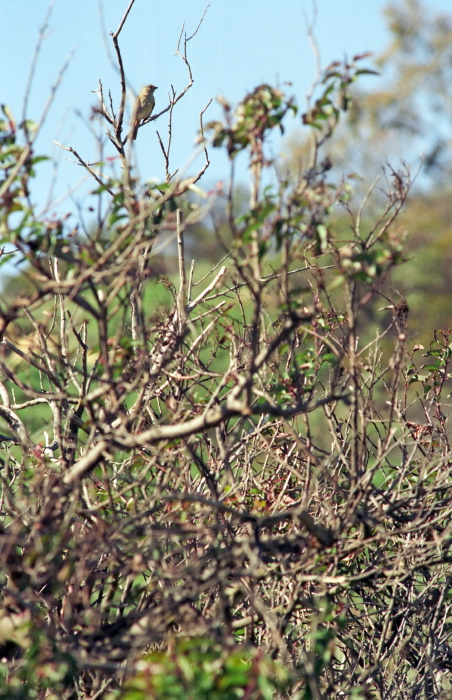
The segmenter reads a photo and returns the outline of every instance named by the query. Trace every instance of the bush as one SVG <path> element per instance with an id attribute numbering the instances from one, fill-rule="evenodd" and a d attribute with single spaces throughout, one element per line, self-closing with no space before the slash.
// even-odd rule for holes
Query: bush
<path id="1" fill-rule="evenodd" d="M 403 261 L 403 239 L 394 223 L 412 184 L 408 172 L 388 169 L 387 206 L 375 221 L 365 217 L 365 204 L 354 204 L 350 182 L 336 179 L 324 150 L 350 100 L 349 85 L 363 72 L 361 55 L 351 62 L 328 67 L 310 109 L 300 116 L 313 147 L 297 179 L 265 153 L 268 136 L 299 110 L 294 99 L 268 84 L 259 86 L 234 109 L 223 100 L 224 119 L 201 127 L 200 141 L 207 147 L 224 148 L 232 164 L 239 153 L 247 154 L 252 182 L 248 207 L 237 214 L 233 180 L 228 191 L 216 191 L 224 212 L 214 231 L 221 252 L 205 274 L 194 261 L 188 273 L 183 241 L 198 223 L 208 227 L 208 208 L 196 184 L 206 168 L 185 180 L 167 177 L 161 183 L 140 183 L 132 173 L 130 145 L 123 136 L 124 111 L 110 112 L 100 90 L 100 115 L 123 167 L 115 180 L 76 155 L 96 181 L 97 221 L 90 231 L 80 235 L 69 218 L 40 219 L 28 197 L 41 159 L 35 156 L 33 124 L 16 125 L 9 111 L 1 123 L 1 263 L 20 259 L 31 287 L 1 305 L 2 488 L 0 644 L 4 665 L 0 679 L 0 697 L 17 698 L 241 698 L 436 697 L 445 692 L 452 659 L 450 632 L 451 457 L 447 425 L 451 345 L 449 329 L 436 333 L 429 349 L 407 347 L 407 305 L 390 284 L 390 272 Z M 375 301 L 386 306 L 378 328 L 365 328 L 365 312 Z M 171 252 L 161 251 L 175 239 L 179 274 L 162 277 L 163 262 L 171 268 Z M 170 115 L 184 91 L 169 104 Z"/>

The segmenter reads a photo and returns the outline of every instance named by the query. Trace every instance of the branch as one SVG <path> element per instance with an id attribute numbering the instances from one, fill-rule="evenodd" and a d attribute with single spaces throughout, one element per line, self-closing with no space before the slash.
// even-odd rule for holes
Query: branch
<path id="1" fill-rule="evenodd" d="M 112 197 L 114 197 L 114 193 L 105 183 L 86 161 L 84 161 L 74 148 L 65 146 L 55 140 L 54 143 L 63 149 L 73 154 L 79 160 L 79 165 L 83 166 L 102 187 L 106 189 Z"/>
<path id="2" fill-rule="evenodd" d="M 108 454 L 107 449 L 107 443 L 103 440 L 97 444 L 85 455 L 76 462 L 65 474 L 63 480 L 64 484 L 72 484 L 87 475 L 101 460 L 104 454 Z"/>
<path id="3" fill-rule="evenodd" d="M 123 118 L 126 100 L 126 86 L 125 75 L 121 52 L 119 46 L 118 38 L 120 33 L 131 10 L 135 0 L 131 0 L 127 9 L 122 19 L 116 32 L 111 34 L 117 56 L 119 68 L 121 87 L 121 101 L 117 119 L 115 132 L 118 142 L 120 142 L 120 137 L 122 129 Z"/>

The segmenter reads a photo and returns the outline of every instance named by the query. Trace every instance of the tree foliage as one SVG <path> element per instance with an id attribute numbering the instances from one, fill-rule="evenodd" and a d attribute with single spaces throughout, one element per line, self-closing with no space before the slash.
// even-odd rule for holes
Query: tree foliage
<path id="1" fill-rule="evenodd" d="M 403 158 L 416 171 L 422 162 L 419 183 L 425 192 L 444 188 L 451 174 L 450 148 L 451 136 L 450 124 L 451 100 L 450 96 L 452 19 L 450 13 L 439 11 L 421 0 L 401 0 L 397 2 L 387 2 L 385 14 L 391 39 L 386 49 L 375 58 L 375 65 L 383 80 L 367 89 L 358 83 L 354 88 L 352 106 L 349 112 L 348 127 L 335 147 L 341 162 L 349 168 L 354 166 L 360 175 L 375 176 L 389 156 Z"/>
<path id="2" fill-rule="evenodd" d="M 1 261 L 26 260 L 31 287 L 0 308 L 1 354 L 1 580 L 0 637 L 2 665 L 0 691 L 4 698 L 315 698 L 445 698 L 451 666 L 451 452 L 447 425 L 452 343 L 447 329 L 435 334 L 428 349 L 408 346 L 409 306 L 391 286 L 391 272 L 404 261 L 404 238 L 396 222 L 412 184 L 408 170 L 391 168 L 384 205 L 371 222 L 365 215 L 367 201 L 355 201 L 350 181 L 336 177 L 325 150 L 350 102 L 350 85 L 366 70 L 366 55 L 326 67 L 307 111 L 301 112 L 295 98 L 268 84 L 258 86 L 235 108 L 222 99 L 223 119 L 199 127 L 207 161 L 201 171 L 183 180 L 171 174 L 169 145 L 162 144 L 165 174 L 158 183 L 140 182 L 133 171 L 133 151 L 125 138 L 125 83 L 119 41 L 122 24 L 114 36 L 123 95 L 117 112 L 107 105 L 99 88 L 99 115 L 123 168 L 117 176 L 71 150 L 95 181 L 96 224 L 82 233 L 69 218 L 40 219 L 29 196 L 40 159 L 33 152 L 33 124 L 17 125 L 6 110 L 1 123 Z M 216 232 L 220 254 L 206 272 L 185 257 L 185 235 L 193 225 L 207 222 L 211 202 L 196 185 L 207 167 L 209 147 L 225 149 L 231 168 L 229 190 L 216 192 L 224 200 L 225 218 Z M 297 179 L 283 172 L 267 153 L 268 136 L 295 114 L 311 137 L 311 149 Z M 251 184 L 248 206 L 236 211 L 234 165 L 238 153 L 247 154 Z M 375 298 L 387 308 L 373 337 L 362 336 L 360 319 Z M 171 242 L 177 246 L 178 275 L 162 277 L 158 262 Z M 179 54 L 189 70 L 187 88 L 170 99 L 169 121 L 192 82 L 187 36 Z M 382 353 L 383 338 L 391 351 Z"/>

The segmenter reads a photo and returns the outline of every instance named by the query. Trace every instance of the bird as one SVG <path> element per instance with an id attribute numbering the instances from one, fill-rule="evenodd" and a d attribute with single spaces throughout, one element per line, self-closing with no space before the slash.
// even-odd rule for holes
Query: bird
<path id="1" fill-rule="evenodd" d="M 151 84 L 150 84 L 143 87 L 135 101 L 132 113 L 133 128 L 132 129 L 132 140 L 136 140 L 138 129 L 140 122 L 150 117 L 155 105 L 154 93 L 157 87 Z"/>

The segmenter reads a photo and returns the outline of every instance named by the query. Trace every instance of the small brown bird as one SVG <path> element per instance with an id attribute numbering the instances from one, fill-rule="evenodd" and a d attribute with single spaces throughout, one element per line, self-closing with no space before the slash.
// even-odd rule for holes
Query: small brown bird
<path id="1" fill-rule="evenodd" d="M 132 119 L 134 123 L 132 131 L 132 140 L 136 140 L 138 129 L 140 122 L 150 117 L 154 108 L 155 104 L 154 91 L 158 88 L 155 86 L 150 84 L 143 87 L 136 100 L 133 108 Z"/>

